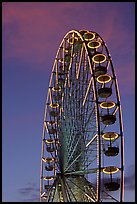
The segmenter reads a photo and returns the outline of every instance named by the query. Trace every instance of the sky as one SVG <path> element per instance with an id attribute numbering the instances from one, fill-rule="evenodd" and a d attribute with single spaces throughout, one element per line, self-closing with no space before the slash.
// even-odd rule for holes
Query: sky
<path id="1" fill-rule="evenodd" d="M 78 30 L 85 29 L 97 32 L 105 41 L 112 57 L 113 63 L 118 81 L 121 99 L 122 110 L 124 130 L 125 162 L 125 202 L 135 202 L 135 2 L 3 2 L 2 5 L 2 202 L 39 202 L 39 191 L 40 169 L 42 134 L 45 105 L 50 77 L 56 53 L 64 35 L 71 30 Z"/>

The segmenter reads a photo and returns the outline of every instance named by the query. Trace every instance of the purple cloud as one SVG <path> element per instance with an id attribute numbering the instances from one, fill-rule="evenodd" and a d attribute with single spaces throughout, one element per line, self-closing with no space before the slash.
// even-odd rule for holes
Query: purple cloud
<path id="1" fill-rule="evenodd" d="M 135 55 L 134 45 L 135 39 L 134 32 L 131 33 L 124 24 L 124 20 L 125 20 L 119 11 L 123 8 L 123 4 L 119 4 L 119 10 L 107 3 L 71 2 L 61 2 L 57 3 L 53 2 L 32 2 L 34 3 L 26 2 L 17 3 L 13 2 L 3 3 L 2 19 L 3 27 L 3 58 L 15 58 L 33 64 L 47 64 L 50 60 L 52 65 L 53 64 L 56 52 L 63 37 L 70 29 L 90 29 L 100 34 L 103 38 L 107 45 L 113 60 L 116 68 L 116 74 L 120 80 L 120 84 L 124 87 L 126 92 L 130 93 L 134 93 L 134 73 L 135 67 L 134 63 Z M 39 69 L 43 67 L 45 70 L 45 66 L 31 66 L 35 69 Z M 107 15 L 101 8 L 107 9 Z M 134 19 L 131 18 L 131 24 L 134 24 Z M 129 76 L 124 78 L 123 75 Z M 86 9 L 86 13 L 82 11 Z"/>
<path id="2" fill-rule="evenodd" d="M 22 201 L 23 202 L 28 202 L 26 201 L 30 202 L 29 201 L 39 202 L 39 188 L 36 183 L 29 183 L 25 185 L 27 186 L 25 187 L 21 187 L 18 191 L 19 194 Z M 25 196 L 25 200 L 24 198 Z"/>

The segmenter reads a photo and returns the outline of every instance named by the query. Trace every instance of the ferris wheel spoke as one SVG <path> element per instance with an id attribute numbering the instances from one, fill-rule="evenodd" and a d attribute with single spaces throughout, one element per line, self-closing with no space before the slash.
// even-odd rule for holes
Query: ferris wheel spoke
<path id="1" fill-rule="evenodd" d="M 93 80 L 93 77 L 91 77 L 87 90 L 84 98 L 82 106 L 83 105 L 84 107 L 85 103 L 86 99 L 87 99 L 87 95 L 88 95 L 91 84 Z"/>
<path id="2" fill-rule="evenodd" d="M 94 115 L 95 108 L 96 107 L 94 107 L 91 112 L 89 116 L 85 125 L 86 127 L 88 123 L 89 123 L 90 119 L 92 116 L 93 113 Z"/>
<path id="3" fill-rule="evenodd" d="M 74 199 L 75 202 L 77 202 L 77 200 L 74 194 L 67 181 L 67 179 L 65 179 L 65 183 L 71 194 Z"/>
<path id="4" fill-rule="evenodd" d="M 55 193 L 55 187 L 57 180 L 56 178 L 53 184 L 52 184 L 48 191 L 47 200 L 46 198 L 47 202 L 50 202 L 51 201 L 52 203 L 51 198 L 53 200 Z M 54 189 L 53 187 L 54 185 Z"/>
<path id="5" fill-rule="evenodd" d="M 88 161 L 88 163 L 85 167 L 86 170 L 97 158 L 97 156 L 93 156 L 93 159 L 92 160 L 88 160 L 88 158 L 88 156 L 86 161 L 85 159 L 85 163 Z"/>
<path id="6" fill-rule="evenodd" d="M 98 134 L 95 134 L 90 141 L 86 144 L 86 148 L 93 142 L 95 142 L 93 141 L 97 138 Z"/>
<path id="7" fill-rule="evenodd" d="M 76 79 L 80 78 L 79 77 L 79 74 L 82 61 L 82 57 L 84 49 L 84 46 L 82 45 L 80 56 L 79 63 L 78 67 L 76 71 Z"/>
<path id="8" fill-rule="evenodd" d="M 67 196 L 68 196 L 68 202 L 72 202 L 74 197 L 74 199 L 77 202 L 76 198 L 74 196 L 73 192 L 71 190 L 64 176 L 64 186 L 66 190 Z M 71 195 L 73 195 L 71 196 Z M 72 197 L 73 196 L 73 198 Z"/>
<path id="9" fill-rule="evenodd" d="M 70 163 L 66 168 L 64 172 L 66 172 L 78 159 L 82 154 L 83 152 L 84 151 L 80 152 L 78 156 L 73 160 L 74 161 Z"/>
<path id="10" fill-rule="evenodd" d="M 76 149 L 78 145 L 80 140 L 81 140 L 82 135 L 80 135 L 79 138 L 76 143 L 74 147 L 73 145 L 73 149 L 74 150 L 70 151 L 72 149 L 68 148 L 68 152 L 71 152 L 68 162 L 69 164 L 69 162 L 73 156 Z M 80 136 L 81 136 L 81 137 L 80 138 Z"/>
<path id="11" fill-rule="evenodd" d="M 98 168 L 97 170 L 97 168 L 93 168 L 91 169 L 85 170 L 73 171 L 69 172 L 65 172 L 64 176 L 65 174 L 65 176 L 72 175 L 81 175 L 93 173 L 97 173 Z"/>
<path id="12" fill-rule="evenodd" d="M 74 183 L 74 187 L 75 186 L 88 198 L 93 202 L 97 202 L 90 196 L 92 195 L 90 195 L 86 192 L 79 186 L 77 184 L 71 180 L 72 179 L 67 178 L 73 185 Z"/>
<path id="13" fill-rule="evenodd" d="M 53 202 L 55 194 L 55 189 L 51 189 L 53 190 L 50 190 L 48 195 L 47 202 Z"/>
<path id="14" fill-rule="evenodd" d="M 42 139 L 41 174 L 40 187 L 41 201 L 56 202 L 74 202 L 82 201 L 87 202 L 101 202 L 108 198 L 114 201 L 123 201 L 124 193 L 123 184 L 124 186 L 124 172 L 123 168 L 124 162 L 123 135 L 123 127 L 120 97 L 117 80 L 111 57 L 104 41 L 98 33 L 86 30 L 72 30 L 65 35 L 57 51 L 51 74 L 47 96 L 45 109 L 43 130 Z M 113 172 L 117 173 L 120 170 L 121 171 L 119 184 L 112 176 Z M 102 184 L 104 189 L 111 191 L 117 190 L 112 197 L 104 191 L 104 198 L 102 191 Z M 108 179 L 107 174 L 111 174 L 111 178 L 107 183 L 101 183 L 105 173 Z M 110 166 L 103 166 L 110 160 Z M 94 190 L 90 181 L 94 181 Z M 112 159 L 116 156 L 122 159 Z M 110 171 L 113 169 L 118 171 Z M 95 177 L 97 181 L 95 183 Z"/>
<path id="15" fill-rule="evenodd" d="M 89 144 L 90 146 L 92 142 L 96 139 L 97 135 L 96 134 L 86 146 L 84 147 L 87 147 L 83 149 L 73 160 L 69 165 L 69 163 L 68 161 L 68 165 L 65 169 L 65 173 L 77 160 L 78 162 L 78 160 L 84 151 L 86 151 L 86 150 L 89 146 Z M 70 161 L 72 159 L 68 160 Z M 78 143 L 77 142 L 77 144 L 78 144 Z M 93 159 L 93 161 L 94 161 L 94 160 Z"/>
<path id="16" fill-rule="evenodd" d="M 116 199 L 111 195 L 105 191 L 102 191 L 113 200 L 116 200 L 114 201 L 118 202 L 120 202 Z"/>

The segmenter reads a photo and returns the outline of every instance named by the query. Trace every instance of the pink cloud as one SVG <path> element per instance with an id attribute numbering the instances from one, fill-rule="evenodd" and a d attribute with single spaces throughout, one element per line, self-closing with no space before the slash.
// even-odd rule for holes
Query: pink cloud
<path id="1" fill-rule="evenodd" d="M 125 85 L 127 80 L 129 81 L 133 78 L 134 66 L 133 60 L 134 56 L 134 34 L 129 32 L 123 29 L 122 19 L 120 18 L 120 14 L 118 10 L 114 7 L 110 7 L 110 9 L 107 9 L 107 13 L 103 12 L 104 9 L 100 10 L 101 7 L 105 8 L 105 4 L 94 3 L 72 2 L 57 2 L 59 3 L 51 2 L 52 3 L 46 2 L 32 2 L 34 3 L 28 2 L 16 2 L 9 3 L 3 3 L 3 8 L 2 15 L 3 25 L 4 47 L 5 53 L 4 51 L 3 57 L 8 58 L 15 58 L 32 63 L 39 64 L 43 63 L 46 65 L 49 60 L 53 63 L 55 56 L 56 52 L 63 37 L 69 30 L 74 29 L 90 29 L 99 33 L 106 43 L 113 59 L 113 54 L 118 55 L 129 56 L 129 51 L 131 57 L 123 68 L 122 59 L 119 62 L 121 67 L 118 71 L 118 76 L 121 76 L 121 83 Z M 123 74 L 123 70 L 128 76 L 128 78 L 122 78 Z M 129 71 L 129 65 L 131 68 L 132 72 Z"/>
<path id="2" fill-rule="evenodd" d="M 37 3 L 32 3 L 27 4 L 23 3 L 9 3 L 3 5 L 3 33 L 5 32 L 6 37 L 6 41 L 5 43 L 7 47 L 6 53 L 6 57 L 18 57 L 27 60 L 33 59 L 34 62 L 42 62 L 45 58 L 49 58 L 50 54 L 53 53 L 55 57 L 55 51 L 60 43 L 63 36 L 59 32 L 61 29 L 61 24 L 60 22 L 62 17 L 60 15 L 61 6 L 54 4 L 52 8 L 52 3 L 46 7 L 45 3 L 43 8 L 42 5 Z M 60 41 L 55 40 L 55 36 L 59 37 Z M 36 6 L 39 5 L 40 9 Z"/>
<path id="3" fill-rule="evenodd" d="M 87 27 L 83 23 L 87 21 L 87 16 L 86 12 L 81 13 L 85 7 L 87 10 L 87 5 L 83 3 L 70 2 L 64 3 L 24 3 L 26 2 L 21 3 L 17 2 L 18 3 L 3 3 L 3 32 L 6 36 L 6 45 L 8 49 L 6 51 L 6 57 L 18 57 L 26 59 L 34 58 L 33 59 L 35 62 L 42 61 L 52 53 L 55 53 L 63 37 L 71 28 L 73 29 L 77 28 L 78 20 L 81 22 L 79 25 L 79 29 Z M 90 7 L 95 11 L 96 7 L 94 4 Z M 80 28 L 81 23 L 82 25 Z"/>
<path id="4" fill-rule="evenodd" d="M 57 49 L 63 37 L 66 33 L 66 31 L 62 32 L 63 24 L 65 25 L 65 19 L 63 19 L 61 13 L 67 9 L 72 7 L 71 3 L 21 3 L 3 3 L 3 31 L 4 41 L 3 56 L 6 60 L 10 58 L 14 58 L 25 61 L 30 63 L 34 63 L 39 65 L 45 64 L 46 65 L 49 60 L 53 63 Z M 73 6 L 75 6 L 75 3 L 73 3 Z"/>
<path id="5" fill-rule="evenodd" d="M 30 10 L 29 7 L 24 8 L 21 7 L 17 8 L 16 4 L 12 4 L 6 8 L 4 8 L 3 15 L 3 25 L 7 26 L 5 32 L 7 32 L 7 37 L 6 41 L 7 41 L 6 45 L 8 48 L 6 53 L 6 57 L 18 57 L 30 59 L 31 57 L 35 61 L 43 60 L 46 54 L 54 48 L 54 33 L 55 27 L 59 26 L 57 21 L 52 18 L 51 17 L 51 12 L 48 10 L 38 10 L 37 7 L 32 6 L 34 7 Z M 4 33 L 4 29 L 3 27 L 3 31 Z"/>
<path id="6" fill-rule="evenodd" d="M 27 58 L 32 56 L 34 60 L 44 60 L 46 54 L 50 54 L 57 48 L 63 37 L 70 28 L 75 29 L 75 27 L 81 29 L 86 27 L 87 28 L 90 21 L 95 21 L 97 25 L 101 27 L 102 32 L 101 34 L 104 38 L 106 42 L 113 39 L 113 43 L 117 38 L 117 44 L 122 41 L 119 41 L 120 35 L 125 38 L 125 34 L 124 31 L 115 29 L 115 19 L 118 14 L 116 10 L 107 11 L 107 15 L 100 14 L 98 18 L 96 19 L 95 11 L 99 10 L 97 4 L 90 4 L 91 12 L 90 16 L 91 20 L 88 19 L 87 12 L 82 12 L 84 9 L 87 10 L 89 4 L 72 2 L 58 3 L 51 2 L 45 3 L 46 2 L 36 3 L 25 2 L 21 3 L 17 2 L 18 3 L 3 3 L 3 26 L 4 24 L 3 32 L 8 33 L 7 39 L 7 44 L 8 48 L 6 56 L 11 57 L 17 56 L 22 56 Z M 103 17 L 103 21 L 101 22 L 99 17 Z M 107 19 L 109 15 L 109 20 Z M 91 27 L 87 29 L 92 29 Z"/>

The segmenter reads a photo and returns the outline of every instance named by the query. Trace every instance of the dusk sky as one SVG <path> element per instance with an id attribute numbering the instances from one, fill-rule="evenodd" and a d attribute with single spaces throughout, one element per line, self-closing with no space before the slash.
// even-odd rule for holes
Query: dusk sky
<path id="1" fill-rule="evenodd" d="M 2 5 L 2 202 L 26 202 L 28 201 L 39 202 L 40 161 L 41 157 L 41 152 L 42 134 L 45 105 L 50 77 L 56 53 L 64 35 L 71 30 L 78 30 L 85 29 L 97 32 L 105 41 L 112 57 L 114 67 L 118 81 L 121 98 L 121 100 L 124 130 L 125 150 L 125 202 L 131 202 L 135 201 L 135 2 L 42 2 L 3 2 Z"/>

